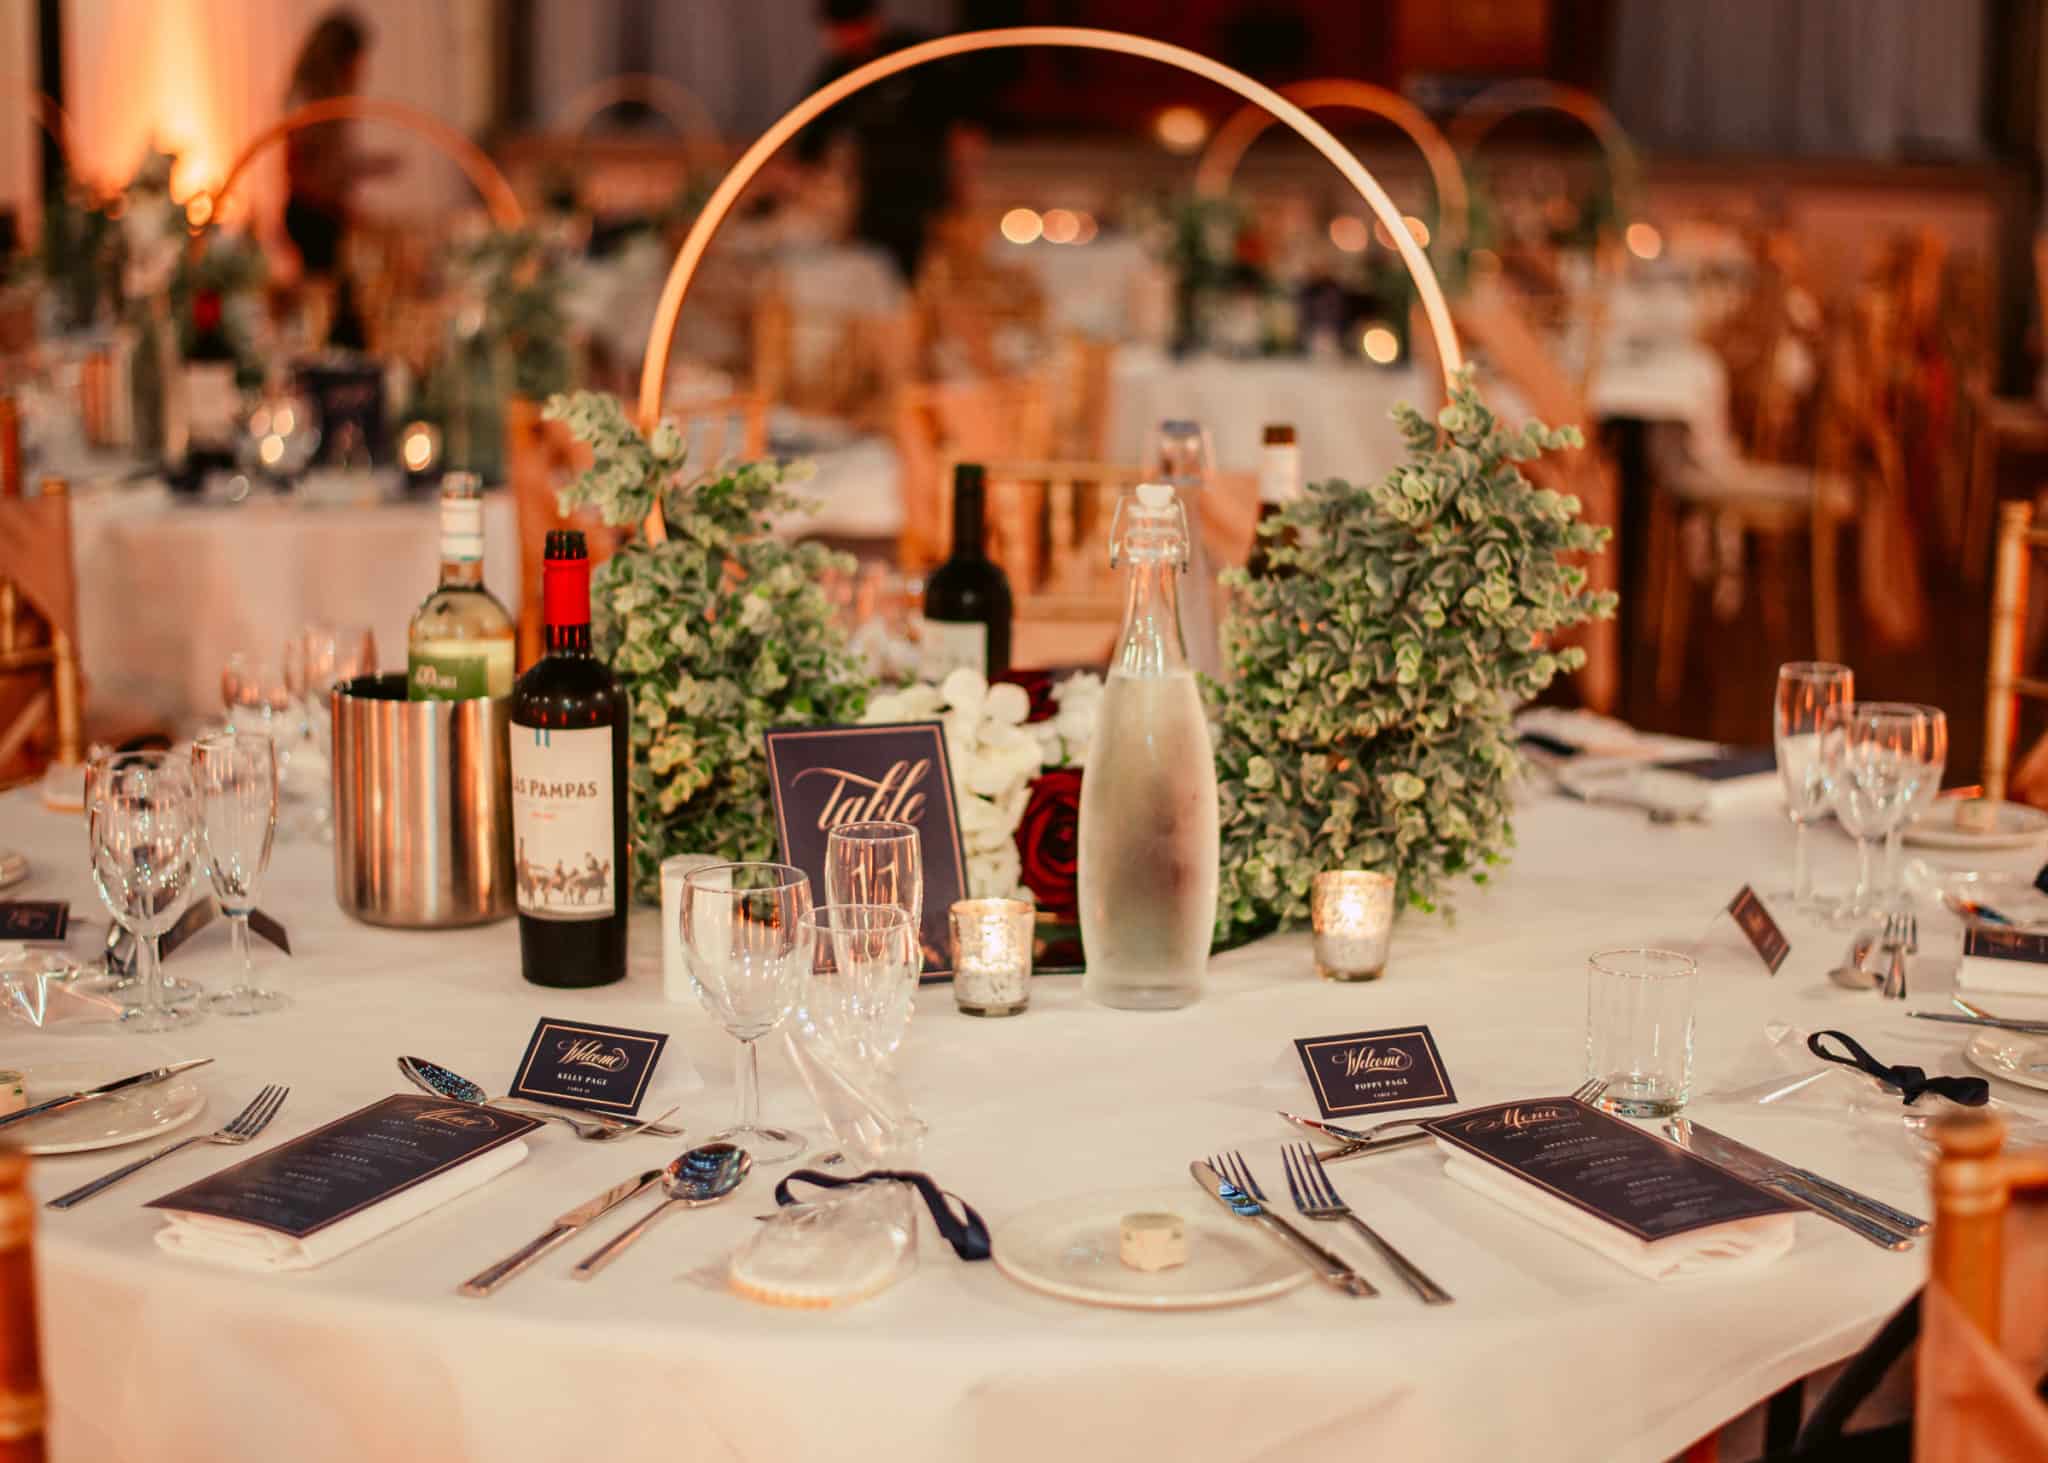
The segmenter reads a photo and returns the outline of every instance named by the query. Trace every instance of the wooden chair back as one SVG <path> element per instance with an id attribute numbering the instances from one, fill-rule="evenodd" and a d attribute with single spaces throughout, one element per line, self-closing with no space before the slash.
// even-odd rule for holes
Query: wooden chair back
<path id="1" fill-rule="evenodd" d="M 1923 1295 L 1922 1332 L 1917 1362 L 1913 1457 L 1920 1463 L 1957 1463 L 1989 1457 L 2039 1457 L 2048 1445 L 2048 1410 L 2035 1390 L 2047 1337 L 2048 1220 L 2031 1194 L 2048 1190 L 2048 1149 L 2004 1154 L 2005 1123 L 1994 1113 L 1980 1108 L 1951 1115 L 1934 1125 L 1940 1153 L 1933 1176 L 1935 1217 L 1927 1294 Z"/>
<path id="2" fill-rule="evenodd" d="M 45 1456 L 45 1404 L 40 1370 L 37 1303 L 33 1246 L 35 1207 L 26 1189 L 29 1160 L 19 1152 L 0 1152 L 0 1463 L 41 1463 Z"/>
<path id="3" fill-rule="evenodd" d="M 1981 772 L 1984 799 L 1994 801 L 2006 798 L 2020 699 L 2048 700 L 2048 681 L 2021 674 L 2027 640 L 2029 580 L 2034 551 L 2048 545 L 2048 530 L 2033 528 L 2033 504 L 2013 501 L 2002 506 L 1995 554 L 1986 701 L 1985 739 Z"/>
<path id="4" fill-rule="evenodd" d="M 1045 381 L 1037 376 L 910 384 L 898 392 L 895 416 L 895 437 L 900 463 L 904 524 L 899 543 L 899 564 L 910 573 L 944 560 L 949 550 L 952 530 L 951 464 L 961 461 L 1046 460 L 1050 455 L 1052 420 L 1050 397 Z M 1019 554 L 1019 568 L 1034 582 L 1037 576 L 1038 554 L 1028 537 L 1013 540 Z"/>
<path id="5" fill-rule="evenodd" d="M 913 288 L 913 316 L 916 335 L 916 368 L 934 379 L 955 375 L 997 377 L 1018 369 L 1022 363 L 1011 353 L 1017 341 L 1043 342 L 1047 306 L 1037 277 L 1023 266 L 991 259 L 985 245 L 994 232 L 987 220 L 958 213 L 939 222 L 934 247 L 928 250 Z"/>
<path id="6" fill-rule="evenodd" d="M 38 776 L 50 761 L 75 766 L 83 761 L 82 677 L 77 658 L 77 598 L 69 495 L 63 482 L 48 478 L 40 496 L 0 499 L 0 786 Z"/>
<path id="7" fill-rule="evenodd" d="M 563 485 L 590 465 L 589 450 L 572 438 L 562 423 L 541 421 L 538 404 L 515 397 L 507 402 L 508 477 L 514 494 L 520 554 L 520 595 L 517 625 L 519 667 L 523 669 L 539 657 L 543 648 L 542 575 L 546 536 L 551 529 L 573 527 L 585 532 L 593 566 L 610 557 L 631 533 L 631 527 L 606 524 L 593 512 L 562 513 L 558 496 Z M 767 402 L 752 392 L 677 402 L 667 416 L 682 430 L 689 447 L 688 468 L 694 476 L 735 458 L 755 459 L 766 455 Z"/>
<path id="8" fill-rule="evenodd" d="M 749 324 L 752 389 L 767 401 L 876 428 L 883 428 L 899 389 L 910 379 L 915 330 L 909 310 L 869 312 L 851 310 L 827 319 L 807 313 L 801 327 L 805 332 L 830 331 L 833 338 L 827 348 L 798 349 L 798 314 L 783 288 L 771 283 L 756 295 Z"/>

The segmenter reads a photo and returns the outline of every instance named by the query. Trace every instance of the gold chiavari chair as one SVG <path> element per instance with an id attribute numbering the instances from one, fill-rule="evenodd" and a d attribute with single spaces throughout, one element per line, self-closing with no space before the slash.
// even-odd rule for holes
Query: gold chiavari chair
<path id="1" fill-rule="evenodd" d="M 17 1152 L 0 1153 L 0 1463 L 41 1463 L 45 1456 L 45 1405 L 41 1379 L 33 1248 L 35 1207 L 26 1189 L 29 1160 Z"/>
<path id="2" fill-rule="evenodd" d="M 899 562 L 906 572 L 917 572 L 946 558 L 951 540 L 950 464 L 959 461 L 1044 460 L 1050 456 L 1052 425 L 1049 390 L 1038 376 L 911 384 L 898 391 L 894 431 L 901 467 L 904 526 L 899 544 Z M 1015 546 L 1019 571 L 1037 581 L 1037 551 L 1029 535 L 1017 535 L 1008 540 Z M 1032 519 L 1038 510 L 1028 506 L 1019 510 Z"/>
<path id="3" fill-rule="evenodd" d="M 606 524 L 588 510 L 566 515 L 559 504 L 559 491 L 589 464 L 588 450 L 570 436 L 561 423 L 541 421 L 536 404 L 515 398 L 508 403 L 509 475 L 515 502 L 521 565 L 521 588 L 518 615 L 519 664 L 523 668 L 539 657 L 543 649 L 542 570 L 547 532 L 571 526 L 585 532 L 593 565 L 611 556 L 630 534 L 630 528 Z M 767 402 L 759 393 L 748 393 L 674 402 L 667 416 L 676 422 L 690 448 L 686 468 L 694 477 L 735 458 L 755 459 L 766 455 Z"/>
<path id="4" fill-rule="evenodd" d="M 2021 674 L 2032 640 L 2028 602 L 2032 555 L 2048 543 L 2048 530 L 2033 528 L 2034 505 L 2017 501 L 2002 506 L 1995 554 L 1986 701 L 1985 738 L 1981 772 L 1984 798 L 1993 802 L 2008 797 L 2008 783 L 2018 801 L 2038 801 L 2048 784 L 2048 738 L 2039 739 L 2014 770 L 2010 762 L 2021 698 L 2048 700 L 2048 681 Z"/>
<path id="5" fill-rule="evenodd" d="M 752 388 L 771 402 L 873 428 L 883 427 L 901 386 L 910 379 L 915 332 L 908 307 L 871 311 L 848 310 L 826 318 L 807 312 L 801 322 L 784 287 L 771 283 L 756 295 L 749 324 Z"/>
<path id="6" fill-rule="evenodd" d="M 1933 1129 L 1940 1152 L 1933 1179 L 1935 1215 L 1928 1287 L 1922 1297 L 1922 1327 L 1915 1373 L 1914 1457 L 1918 1463 L 1963 1463 L 2048 1456 L 2048 1408 L 2036 1390 L 2048 1349 L 2048 1149 L 2004 1154 L 2005 1122 L 1989 1110 L 1977 1109 L 1943 1118 Z"/>
<path id="7" fill-rule="evenodd" d="M 69 495 L 62 481 L 46 480 L 39 496 L 0 500 L 0 786 L 33 779 L 50 761 L 73 766 L 83 761 L 82 679 L 76 652 L 77 612 Z"/>

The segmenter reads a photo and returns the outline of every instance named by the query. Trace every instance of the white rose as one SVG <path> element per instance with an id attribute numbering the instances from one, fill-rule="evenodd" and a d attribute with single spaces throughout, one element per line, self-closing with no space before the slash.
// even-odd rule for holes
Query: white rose
<path id="1" fill-rule="evenodd" d="M 988 689 L 984 714 L 987 720 L 1000 726 L 1015 727 L 1023 724 L 1030 711 L 1030 699 L 1022 687 L 1007 682 L 994 685 Z"/>
<path id="2" fill-rule="evenodd" d="M 973 720 L 978 720 L 988 689 L 987 683 L 981 674 L 967 667 L 959 667 L 948 674 L 940 684 L 938 690 L 945 703 Z"/>
<path id="3" fill-rule="evenodd" d="M 1021 861 L 1013 843 L 1006 843 L 968 860 L 969 889 L 972 897 L 1015 897 L 1021 873 Z"/>

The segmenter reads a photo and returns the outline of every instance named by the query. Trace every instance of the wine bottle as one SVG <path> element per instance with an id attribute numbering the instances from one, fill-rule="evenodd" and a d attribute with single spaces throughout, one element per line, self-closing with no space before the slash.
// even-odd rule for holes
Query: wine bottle
<path id="1" fill-rule="evenodd" d="M 532 984 L 564 989 L 615 983 L 624 976 L 627 938 L 627 711 L 625 699 L 609 669 L 592 655 L 590 631 L 590 563 L 582 532 L 554 529 L 547 534 L 544 563 L 545 655 L 519 677 L 513 691 L 510 741 L 516 888 L 523 978 Z"/>
<path id="2" fill-rule="evenodd" d="M 474 473 L 450 472 L 443 477 L 440 514 L 441 562 L 439 584 L 411 618 L 408 635 L 408 696 L 414 700 L 460 699 L 511 694 L 514 680 L 515 628 L 511 615 L 483 583 L 483 542 L 480 480 Z"/>
<path id="3" fill-rule="evenodd" d="M 954 538 L 951 556 L 933 572 L 926 586 L 921 633 L 920 677 L 929 682 L 940 682 L 953 668 L 968 667 L 993 680 L 1010 667 L 1012 600 L 1009 584 L 1001 568 L 987 556 L 984 543 L 985 475 L 980 464 L 963 463 L 956 466 L 954 482 Z"/>
<path id="4" fill-rule="evenodd" d="M 1264 429 L 1261 461 L 1258 478 L 1259 500 L 1258 521 L 1261 526 L 1301 497 L 1302 479 L 1300 453 L 1294 426 L 1287 424 L 1267 424 Z M 1269 559 L 1270 540 L 1264 532 L 1256 532 L 1246 570 L 1252 578 L 1272 577 L 1290 572 L 1286 569 L 1275 569 Z"/>
<path id="5" fill-rule="evenodd" d="M 235 439 L 242 398 L 237 381 L 238 358 L 226 330 L 223 298 L 217 290 L 195 290 L 190 301 L 189 341 L 179 373 L 179 413 L 182 418 L 182 453 L 172 441 L 173 472 L 189 490 L 202 489 L 209 474 L 231 472 L 235 465 Z"/>

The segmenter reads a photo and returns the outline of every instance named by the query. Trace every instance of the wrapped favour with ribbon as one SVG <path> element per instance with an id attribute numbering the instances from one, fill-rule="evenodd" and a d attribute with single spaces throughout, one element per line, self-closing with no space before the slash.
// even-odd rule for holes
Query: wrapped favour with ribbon
<path id="1" fill-rule="evenodd" d="M 1991 1099 L 1988 1081 L 1982 1077 L 1928 1076 L 1921 1067 L 1906 1064 L 1888 1066 L 1880 1062 L 1857 1041 L 1841 1031 L 1825 1030 L 1810 1034 L 1805 1040 L 1808 1050 L 1825 1061 L 1855 1069 L 1896 1090 L 1906 1105 L 1913 1105 L 1924 1095 L 1933 1094 L 1963 1106 L 1975 1107 L 1985 1105 Z M 1838 1042 L 1846 1054 L 1827 1049 L 1826 1041 Z"/>
<path id="2" fill-rule="evenodd" d="M 843 1179 L 805 1169 L 785 1178 L 774 1193 L 780 1209 L 731 1257 L 728 1278 L 733 1291 L 751 1300 L 784 1307 L 823 1309 L 858 1303 L 888 1288 L 915 1267 L 917 1254 L 917 1200 L 922 1198 L 942 1236 L 962 1260 L 988 1259 L 991 1244 L 986 1226 L 974 1208 L 941 1190 L 927 1174 L 886 1169 Z M 791 1191 L 798 1182 L 833 1191 L 820 1198 L 799 1200 Z"/>

